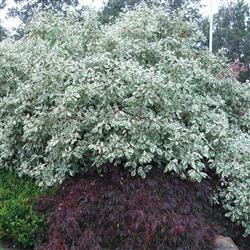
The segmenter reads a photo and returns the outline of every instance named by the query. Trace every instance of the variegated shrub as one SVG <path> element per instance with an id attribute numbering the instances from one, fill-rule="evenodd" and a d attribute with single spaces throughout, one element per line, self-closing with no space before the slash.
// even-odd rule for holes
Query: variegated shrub
<path id="1" fill-rule="evenodd" d="M 62 181 L 66 176 L 94 168 L 101 170 L 104 164 L 122 165 L 133 175 L 139 175 L 144 179 L 152 167 L 160 167 L 164 173 L 174 173 L 183 178 L 199 181 L 207 177 L 208 169 L 215 169 L 220 176 L 223 186 L 217 198 L 228 211 L 228 215 L 246 228 L 246 234 L 250 232 L 250 84 L 241 84 L 232 78 L 222 55 L 210 55 L 206 49 L 199 48 L 199 42 L 203 38 L 196 24 L 186 20 L 184 15 L 180 14 L 169 18 L 161 7 L 141 5 L 136 10 L 123 13 L 114 23 L 107 25 L 100 24 L 96 13 L 88 10 L 83 18 L 73 14 L 63 15 L 41 14 L 31 23 L 24 38 L 17 41 L 8 39 L 1 43 L 0 56 L 0 164 L 1 168 L 13 169 L 21 175 L 28 175 L 34 177 L 39 185 L 52 185 Z"/>

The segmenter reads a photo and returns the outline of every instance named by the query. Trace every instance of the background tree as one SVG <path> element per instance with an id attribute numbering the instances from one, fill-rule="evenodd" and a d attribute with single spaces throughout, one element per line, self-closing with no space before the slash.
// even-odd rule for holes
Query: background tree
<path id="1" fill-rule="evenodd" d="M 145 2 L 149 4 L 153 0 L 108 0 L 103 9 L 100 15 L 101 17 L 102 22 L 108 22 L 113 19 L 117 17 L 124 7 L 126 6 L 130 9 L 131 9 L 137 4 L 142 3 L 140 2 Z M 200 0 L 166 0 L 162 2 L 166 9 L 169 13 L 173 13 L 175 11 L 180 8 L 185 9 L 194 17 L 196 18 L 200 16 L 199 14 Z"/>
<path id="2" fill-rule="evenodd" d="M 249 66 L 250 62 L 250 43 L 249 45 L 250 37 L 250 9 L 248 4 L 243 0 L 238 0 L 231 5 L 232 6 L 223 5 L 215 16 L 215 26 L 213 40 L 213 49 L 215 52 L 222 48 L 223 48 L 227 56 L 231 62 L 238 62 L 244 64 L 245 71 L 241 72 L 239 80 L 244 82 L 245 80 L 250 79 L 250 70 Z M 203 23 L 203 30 L 206 35 L 208 35 L 208 19 L 205 19 Z"/>
<path id="3" fill-rule="evenodd" d="M 9 11 L 9 15 L 12 17 L 19 17 L 22 22 L 25 23 L 29 22 L 29 21 L 37 10 L 41 10 L 42 11 L 46 10 L 65 11 L 68 7 L 72 6 L 75 7 L 79 4 L 79 0 L 33 0 L 29 1 L 23 0 L 14 0 L 16 1 L 14 2 L 19 4 L 15 7 L 11 8 Z"/>
<path id="4" fill-rule="evenodd" d="M 6 5 L 6 0 L 0 0 L 0 9 L 4 8 Z"/>
<path id="5" fill-rule="evenodd" d="M 166 2 L 166 4 L 165 4 L 168 11 L 168 12 L 172 13 L 177 10 L 180 9 L 185 9 L 192 17 L 196 18 L 200 17 L 199 10 L 201 6 L 200 0 L 169 0 L 164 2 Z"/>
<path id="6" fill-rule="evenodd" d="M 102 22 L 106 23 L 110 21 L 109 20 L 115 19 L 126 5 L 128 8 L 132 8 L 137 4 L 138 4 L 143 1 L 141 0 L 108 0 L 100 14 L 100 15 Z"/>
<path id="7" fill-rule="evenodd" d="M 2 27 L 0 23 L 0 41 L 1 41 L 5 38 L 7 37 L 7 31 L 3 26 Z"/>
<path id="8" fill-rule="evenodd" d="M 2 41 L 7 35 L 7 31 L 1 24 L 0 22 L 0 41 Z M 0 9 L 3 9 L 6 5 L 6 0 L 0 0 Z"/>

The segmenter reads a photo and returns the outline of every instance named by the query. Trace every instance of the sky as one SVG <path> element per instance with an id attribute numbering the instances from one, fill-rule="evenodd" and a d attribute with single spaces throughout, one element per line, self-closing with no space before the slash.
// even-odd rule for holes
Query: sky
<path id="1" fill-rule="evenodd" d="M 212 2 L 212 7 L 213 13 L 216 13 L 218 9 L 219 5 L 223 4 L 227 4 L 231 1 L 229 0 L 201 0 L 203 7 L 201 11 L 202 14 L 204 15 L 208 15 L 211 7 L 210 3 L 211 4 Z M 1 25 L 8 29 L 11 29 L 18 26 L 20 22 L 18 18 L 13 19 L 13 18 L 6 19 L 6 10 L 0 10 L 0 19 Z M 92 7 L 97 9 L 102 7 L 103 3 L 103 0 L 79 0 L 83 5 L 87 5 L 92 6 Z M 14 0 L 7 0 L 8 7 L 10 7 L 14 5 Z M 250 3 L 250 0 L 246 0 L 246 1 Z"/>

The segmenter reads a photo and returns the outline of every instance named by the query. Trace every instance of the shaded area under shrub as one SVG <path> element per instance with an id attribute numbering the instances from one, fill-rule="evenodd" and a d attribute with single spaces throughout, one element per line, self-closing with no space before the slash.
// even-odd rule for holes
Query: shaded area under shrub
<path id="1" fill-rule="evenodd" d="M 48 212 L 49 237 L 47 242 L 43 245 L 42 249 L 119 249 L 176 249 L 180 247 L 184 249 L 201 250 L 212 249 L 215 233 L 222 233 L 223 229 L 215 224 L 212 216 L 213 212 L 208 200 L 213 191 L 214 184 L 208 182 L 196 183 L 181 180 L 172 176 L 165 176 L 154 170 L 146 180 L 136 177 L 125 176 L 124 172 L 112 169 L 102 177 L 97 174 L 80 176 L 66 180 L 55 195 L 42 198 L 37 204 L 37 209 L 41 212 Z"/>

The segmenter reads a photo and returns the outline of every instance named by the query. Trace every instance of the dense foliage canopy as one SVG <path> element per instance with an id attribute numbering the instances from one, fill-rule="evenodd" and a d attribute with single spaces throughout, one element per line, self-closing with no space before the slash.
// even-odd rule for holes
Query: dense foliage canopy
<path id="1" fill-rule="evenodd" d="M 28 175 L 34 177 L 39 185 L 52 185 L 63 180 L 69 175 L 96 167 L 101 173 L 105 165 L 123 166 L 133 175 L 139 175 L 144 179 L 152 167 L 159 167 L 166 173 L 174 173 L 181 177 L 196 181 L 206 178 L 209 168 L 214 169 L 221 179 L 221 188 L 215 200 L 223 203 L 231 219 L 241 224 L 247 229 L 246 233 L 250 233 L 250 84 L 241 84 L 232 77 L 222 56 L 209 54 L 206 49 L 199 49 L 199 43 L 203 38 L 196 24 L 189 21 L 180 14 L 170 18 L 162 7 L 142 5 L 135 10 L 124 13 L 113 23 L 105 26 L 99 23 L 97 14 L 90 11 L 85 13 L 84 19 L 72 14 L 64 15 L 41 14 L 30 25 L 26 35 L 18 41 L 6 39 L 1 43 L 0 88 L 0 168 L 13 169 L 21 175 Z"/>

